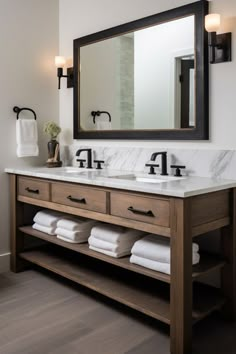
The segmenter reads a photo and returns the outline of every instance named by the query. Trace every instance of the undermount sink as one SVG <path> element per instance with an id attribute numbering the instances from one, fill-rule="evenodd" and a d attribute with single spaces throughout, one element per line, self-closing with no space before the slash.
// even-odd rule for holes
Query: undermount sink
<path id="1" fill-rule="evenodd" d="M 81 174 L 79 175 L 87 174 L 87 172 L 95 170 L 96 169 L 86 169 L 88 168 L 81 169 L 78 167 L 69 166 L 67 167 L 63 167 L 58 170 L 57 171 L 68 174 Z"/>
<path id="2" fill-rule="evenodd" d="M 130 174 L 126 175 L 121 175 L 111 176 L 108 178 L 121 179 L 133 181 L 144 183 L 160 183 L 174 181 L 185 179 L 185 177 L 164 176 L 155 176 L 151 177 L 141 176 L 137 176 L 133 174 Z"/>

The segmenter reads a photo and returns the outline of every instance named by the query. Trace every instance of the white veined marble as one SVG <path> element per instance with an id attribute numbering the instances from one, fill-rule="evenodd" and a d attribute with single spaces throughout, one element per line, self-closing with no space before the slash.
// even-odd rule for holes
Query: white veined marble
<path id="1" fill-rule="evenodd" d="M 168 169 L 171 164 L 177 164 L 186 165 L 186 170 L 182 173 L 191 176 L 196 176 L 231 179 L 236 179 L 236 151 L 232 150 L 204 150 L 182 149 L 165 149 L 137 148 L 115 147 L 103 146 L 105 147 L 97 146 L 93 148 L 93 158 L 104 160 L 107 169 L 126 171 L 143 172 L 147 171 L 145 165 L 150 159 L 151 154 L 156 151 L 167 151 L 168 155 Z M 74 144 L 74 145 L 62 147 L 62 155 L 65 165 L 76 165 L 75 153 L 80 148 L 89 148 L 89 146 L 85 146 Z M 174 173 L 169 168 L 169 173 L 172 174 Z M 160 163 L 160 157 L 156 160 Z M 87 156 L 82 153 L 81 156 Z"/>

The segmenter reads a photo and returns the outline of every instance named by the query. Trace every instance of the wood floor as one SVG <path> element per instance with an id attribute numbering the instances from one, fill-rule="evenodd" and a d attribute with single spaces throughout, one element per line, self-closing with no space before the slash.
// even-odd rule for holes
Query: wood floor
<path id="1" fill-rule="evenodd" d="M 151 321 L 140 315 L 88 291 L 60 278 L 45 272 L 32 270 L 17 274 L 9 273 L 0 275 L 0 354 L 169 354 L 169 332 L 168 328 L 155 321 Z M 216 316 L 212 317 L 194 326 L 194 354 L 236 354 L 236 324 L 224 322 Z"/>

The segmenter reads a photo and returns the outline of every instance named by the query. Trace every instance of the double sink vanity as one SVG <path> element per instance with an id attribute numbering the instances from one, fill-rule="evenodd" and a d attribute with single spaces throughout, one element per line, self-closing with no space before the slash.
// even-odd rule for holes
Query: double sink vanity
<path id="1" fill-rule="evenodd" d="M 186 176 L 180 177 L 165 175 L 119 171 L 81 168 L 77 167 L 48 168 L 41 167 L 21 169 L 5 169 L 10 174 L 11 196 L 11 270 L 17 272 L 34 265 L 44 268 L 164 323 L 170 325 L 171 345 L 171 352 L 175 354 L 191 353 L 192 325 L 216 310 L 221 310 L 227 318 L 233 318 L 235 311 L 235 234 L 236 211 L 235 181 Z M 164 236 L 170 239 L 171 251 L 171 276 L 129 263 L 129 256 L 117 259 L 90 250 L 87 244 L 71 244 L 32 229 L 33 215 L 41 208 L 45 208 L 143 231 Z M 192 241 L 198 236 L 203 237 L 208 231 L 221 229 L 222 248 L 219 255 L 201 253 L 201 259 L 198 265 L 192 266 Z M 221 289 L 201 283 L 202 276 L 216 272 L 221 271 Z M 36 239 L 40 244 L 32 244 Z"/>

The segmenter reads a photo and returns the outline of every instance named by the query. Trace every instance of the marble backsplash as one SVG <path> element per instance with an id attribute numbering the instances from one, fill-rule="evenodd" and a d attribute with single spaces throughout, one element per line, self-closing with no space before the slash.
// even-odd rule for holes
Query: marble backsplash
<path id="1" fill-rule="evenodd" d="M 170 174 L 173 174 L 169 166 L 173 164 L 185 165 L 187 170 L 183 170 L 183 174 L 194 176 L 211 177 L 217 178 L 236 179 L 236 150 L 210 150 L 176 149 L 161 149 L 129 147 L 118 147 L 102 146 L 88 146 L 75 144 L 68 146 L 63 146 L 61 149 L 61 155 L 64 165 L 64 166 L 77 165 L 75 155 L 77 150 L 83 148 L 92 148 L 93 152 L 93 159 L 100 159 L 105 161 L 106 168 L 115 170 L 140 172 L 149 171 L 145 164 L 150 161 L 150 157 L 153 152 L 162 151 L 167 151 L 168 157 L 168 169 Z M 80 158 L 86 158 L 86 153 L 81 153 Z M 157 163 L 160 163 L 160 157 L 157 158 Z M 157 174 L 159 169 L 156 169 Z"/>

